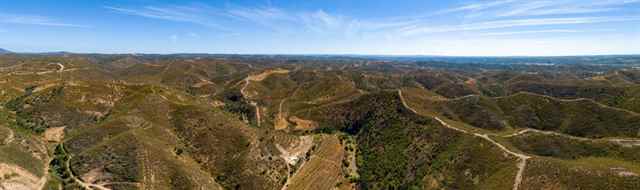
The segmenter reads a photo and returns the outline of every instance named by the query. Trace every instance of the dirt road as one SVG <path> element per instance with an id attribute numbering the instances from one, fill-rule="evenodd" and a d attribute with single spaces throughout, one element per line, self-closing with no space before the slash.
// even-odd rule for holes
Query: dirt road
<path id="1" fill-rule="evenodd" d="M 518 158 L 520 162 L 517 165 L 518 169 L 519 169 L 516 175 L 513 186 L 513 190 L 518 190 L 522 180 L 528 159 L 532 158 L 524 154 L 517 153 L 508 149 L 503 145 L 490 138 L 488 134 L 474 133 L 449 125 L 448 123 L 438 117 L 433 117 L 442 125 L 448 128 L 462 133 L 469 134 L 479 137 L 486 140 L 500 148 L 503 151 Z M 398 93 L 403 106 L 415 113 L 421 115 L 417 111 L 409 106 L 402 95 L 402 91 L 398 89 Z"/>
<path id="2" fill-rule="evenodd" d="M 580 141 L 604 141 L 614 143 L 619 145 L 622 146 L 630 147 L 635 146 L 640 146 L 640 139 L 631 139 L 617 138 L 595 139 L 580 137 L 573 136 L 561 133 L 549 131 L 545 131 L 534 129 L 529 128 L 517 132 L 512 134 L 503 136 L 503 137 L 507 138 L 514 137 L 526 134 L 527 133 L 538 133 L 542 134 L 555 136 L 559 136 L 570 139 Z"/>
<path id="3" fill-rule="evenodd" d="M 265 79 L 272 74 L 286 74 L 290 72 L 289 70 L 281 69 L 277 69 L 273 70 L 268 70 L 256 75 L 248 75 L 244 80 L 244 84 L 240 91 L 244 98 L 248 100 L 250 104 L 256 108 L 256 121 L 258 126 L 262 125 L 261 124 L 261 119 L 260 108 L 257 103 L 258 102 L 251 101 L 251 96 L 246 91 L 246 89 L 249 85 L 251 81 L 261 81 Z"/>

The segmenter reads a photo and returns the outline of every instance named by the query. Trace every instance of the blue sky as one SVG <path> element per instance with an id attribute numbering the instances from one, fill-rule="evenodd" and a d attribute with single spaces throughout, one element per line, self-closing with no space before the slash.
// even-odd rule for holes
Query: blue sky
<path id="1" fill-rule="evenodd" d="M 198 1 L 138 0 L 85 0 L 81 1 L 63 0 L 0 0 L 0 48 L 23 52 L 62 51 L 108 53 L 244 53 L 267 54 L 363 54 L 485 56 L 538 55 L 636 54 L 640 54 L 640 0 L 390 0 L 268 0 L 252 1 L 242 0 Z"/>

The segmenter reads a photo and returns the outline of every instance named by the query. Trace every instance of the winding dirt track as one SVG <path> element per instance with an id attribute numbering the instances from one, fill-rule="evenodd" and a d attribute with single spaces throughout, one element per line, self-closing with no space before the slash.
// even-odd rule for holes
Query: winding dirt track
<path id="1" fill-rule="evenodd" d="M 86 183 L 76 176 L 74 174 L 71 170 L 70 167 L 70 160 L 73 158 L 69 155 L 68 159 L 66 161 L 66 169 L 72 179 L 81 186 L 85 189 L 93 189 L 106 190 L 110 190 L 109 188 L 105 187 L 102 185 L 94 184 L 90 183 Z M 62 144 L 63 148 L 64 151 L 64 144 Z"/>
<path id="2" fill-rule="evenodd" d="M 63 64 L 59 63 L 54 63 L 56 64 L 60 67 L 58 71 L 59 72 L 63 72 L 65 68 L 65 66 Z"/>
<path id="3" fill-rule="evenodd" d="M 633 139 L 615 138 L 599 139 L 595 139 L 573 136 L 561 133 L 549 131 L 545 131 L 534 129 L 528 128 L 523 130 L 522 130 L 509 135 L 504 135 L 503 137 L 507 138 L 519 136 L 523 135 L 527 133 L 538 133 L 546 135 L 560 136 L 566 138 L 579 141 L 602 141 L 611 142 L 621 146 L 640 146 L 640 139 Z"/>
<path id="4" fill-rule="evenodd" d="M 55 71 L 47 71 L 37 72 L 34 74 L 39 75 L 43 75 L 52 73 L 57 72 L 59 73 L 64 72 L 65 66 L 60 63 L 49 63 L 49 65 L 50 65 L 54 64 L 59 66 L 59 69 Z"/>
<path id="5" fill-rule="evenodd" d="M 520 162 L 517 165 L 518 169 L 519 169 L 516 175 L 513 186 L 513 190 L 518 190 L 521 183 L 528 159 L 532 158 L 524 154 L 517 153 L 508 149 L 503 145 L 490 138 L 488 134 L 472 133 L 463 129 L 458 128 L 450 125 L 438 117 L 433 117 L 442 125 L 448 128 L 462 133 L 469 134 L 479 137 L 486 140 L 500 148 L 503 151 L 514 156 L 519 158 Z M 398 89 L 398 94 L 403 105 L 405 107 L 415 113 L 421 115 L 417 111 L 409 106 L 402 95 L 402 91 Z"/>
<path id="6" fill-rule="evenodd" d="M 285 97 L 279 104 L 278 112 L 277 117 L 274 123 L 275 123 L 275 129 L 278 130 L 282 130 L 287 128 L 288 124 L 288 122 L 284 113 L 283 112 L 283 105 L 287 99 Z"/>
<path id="7" fill-rule="evenodd" d="M 240 91 L 244 98 L 250 101 L 248 102 L 253 106 L 255 107 L 256 111 L 256 117 L 258 128 L 261 124 L 260 111 L 259 107 L 256 102 L 249 100 L 250 96 L 246 93 L 246 89 L 250 83 L 252 77 L 250 74 L 248 77 L 244 79 L 245 82 L 243 86 Z"/>
<path id="8" fill-rule="evenodd" d="M 260 126 L 261 124 L 261 119 L 260 108 L 256 102 L 249 100 L 250 99 L 250 95 L 246 92 L 246 89 L 249 85 L 251 81 L 261 81 L 265 79 L 272 74 L 286 74 L 290 72 L 289 70 L 282 69 L 278 69 L 276 70 L 268 70 L 256 75 L 248 75 L 244 80 L 244 84 L 240 91 L 244 98 L 250 101 L 249 102 L 249 103 L 256 108 L 256 115 L 257 125 Z"/>
<path id="9" fill-rule="evenodd" d="M 576 102 L 585 101 L 593 103 L 602 108 L 610 109 L 626 113 L 637 116 L 640 115 L 640 113 L 638 113 L 625 109 L 610 106 L 596 101 L 592 99 L 585 98 L 581 98 L 569 99 L 553 97 L 551 96 L 538 94 L 529 92 L 526 92 L 522 91 L 524 92 L 519 92 L 515 94 L 511 95 L 512 96 L 520 94 L 524 94 L 542 97 L 562 102 Z M 499 99 L 508 97 L 510 96 L 505 96 L 503 97 L 497 97 L 493 99 Z"/>

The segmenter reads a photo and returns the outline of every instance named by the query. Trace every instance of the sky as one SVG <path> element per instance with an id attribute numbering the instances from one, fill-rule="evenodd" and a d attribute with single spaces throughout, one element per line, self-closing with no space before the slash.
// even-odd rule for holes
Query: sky
<path id="1" fill-rule="evenodd" d="M 0 0 L 0 48 L 18 52 L 39 52 L 66 51 L 83 53 L 197 53 L 248 54 L 348 54 L 405 55 L 479 56 L 547 56 L 570 55 L 640 54 L 640 0 L 387 0 L 211 0 L 207 1 L 133 0 Z"/>

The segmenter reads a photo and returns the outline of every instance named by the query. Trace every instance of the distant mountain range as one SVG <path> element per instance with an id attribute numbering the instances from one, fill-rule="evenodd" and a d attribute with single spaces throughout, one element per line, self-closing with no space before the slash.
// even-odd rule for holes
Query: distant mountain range
<path id="1" fill-rule="evenodd" d="M 0 54 L 12 53 L 12 52 L 5 49 L 0 48 Z"/>

